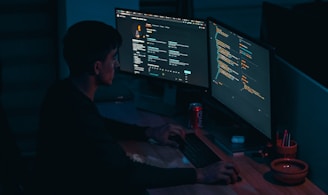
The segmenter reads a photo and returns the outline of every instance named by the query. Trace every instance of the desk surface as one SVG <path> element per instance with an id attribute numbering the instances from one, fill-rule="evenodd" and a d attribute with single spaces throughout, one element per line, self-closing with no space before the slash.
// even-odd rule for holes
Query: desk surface
<path id="1" fill-rule="evenodd" d="M 177 186 L 158 189 L 150 189 L 149 192 L 152 195 L 170 194 L 171 195 L 191 194 L 195 195 L 228 194 L 266 194 L 270 195 L 285 194 L 308 194 L 325 195 L 326 193 L 321 190 L 308 179 L 306 179 L 304 183 L 293 186 L 284 185 L 280 184 L 273 179 L 268 164 L 265 160 L 260 158 L 258 159 L 251 158 L 245 155 L 229 156 L 219 148 L 208 140 L 200 131 L 199 134 L 200 138 L 206 143 L 219 155 L 221 159 L 232 161 L 239 167 L 242 181 L 231 185 L 207 185 L 201 184 Z M 192 165 L 185 161 L 184 157 L 179 150 L 171 147 L 158 145 L 145 142 L 128 141 L 121 143 L 126 152 L 133 156 L 135 154 L 144 159 L 146 163 L 162 167 L 190 167 Z M 100 113 L 107 117 L 113 118 L 136 124 L 154 126 L 168 121 L 173 121 L 171 119 L 133 109 L 131 104 L 123 103 L 99 103 L 98 106 Z M 116 113 L 114 115 L 110 113 Z M 114 111 L 119 110 L 119 112 Z"/>
<path id="2" fill-rule="evenodd" d="M 153 189 L 149 190 L 151 195 L 159 195 L 163 194 L 178 195 L 185 194 L 204 195 L 219 194 L 237 194 L 266 194 L 270 195 L 285 194 L 296 194 L 294 195 L 308 194 L 325 195 L 322 191 L 308 179 L 302 184 L 295 186 L 282 185 L 276 182 L 272 177 L 270 169 L 266 163 L 260 162 L 256 162 L 255 160 L 243 155 L 231 157 L 220 154 L 226 159 L 230 159 L 240 168 L 240 176 L 242 177 L 242 181 L 231 185 L 205 185 L 201 184 L 177 186 L 159 189 Z M 154 145 L 149 143 L 129 141 L 130 142 L 123 142 L 122 145 L 129 154 L 137 154 L 144 158 L 146 163 L 162 167 L 190 167 L 192 165 L 185 161 L 183 155 L 176 149 L 170 147 Z M 219 149 L 216 150 L 220 153 Z"/>

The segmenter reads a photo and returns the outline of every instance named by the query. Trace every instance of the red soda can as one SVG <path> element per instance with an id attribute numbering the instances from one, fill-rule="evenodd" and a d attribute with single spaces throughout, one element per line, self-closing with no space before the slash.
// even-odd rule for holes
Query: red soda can
<path id="1" fill-rule="evenodd" d="M 202 121 L 203 109 L 201 103 L 190 103 L 189 106 L 189 120 L 188 127 L 192 129 L 195 129 L 202 128 Z"/>

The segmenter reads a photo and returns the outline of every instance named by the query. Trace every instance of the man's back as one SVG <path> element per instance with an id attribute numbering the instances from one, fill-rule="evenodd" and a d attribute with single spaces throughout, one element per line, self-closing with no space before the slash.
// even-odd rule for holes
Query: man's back
<path id="1" fill-rule="evenodd" d="M 104 123 L 102 119 L 99 115 L 96 108 L 92 102 L 72 85 L 68 80 L 58 84 L 49 90 L 42 107 L 40 119 L 40 130 L 38 135 L 37 156 L 37 171 L 38 181 L 44 184 L 41 186 L 47 186 L 46 191 L 58 191 L 59 194 L 65 193 L 90 192 L 94 193 L 99 190 L 96 194 L 107 193 L 113 191 L 108 187 L 112 181 L 112 176 L 126 175 L 123 173 L 115 173 L 115 167 L 120 166 L 128 168 L 130 166 L 125 158 L 125 153 L 112 138 L 109 133 L 104 127 Z M 117 158 L 122 157 L 120 161 L 121 165 L 117 164 L 114 165 L 110 162 L 119 162 L 111 159 L 105 159 L 113 155 Z M 113 185 L 113 189 L 123 183 L 124 178 L 117 178 L 117 184 Z M 107 150 L 103 150 L 103 144 L 106 145 Z"/>

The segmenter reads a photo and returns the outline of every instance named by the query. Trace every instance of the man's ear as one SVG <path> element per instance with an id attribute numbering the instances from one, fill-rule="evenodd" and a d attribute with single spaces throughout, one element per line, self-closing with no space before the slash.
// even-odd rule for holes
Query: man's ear
<path id="1" fill-rule="evenodd" d="M 94 73 L 95 75 L 99 75 L 102 68 L 102 62 L 100 61 L 96 61 L 93 66 Z"/>

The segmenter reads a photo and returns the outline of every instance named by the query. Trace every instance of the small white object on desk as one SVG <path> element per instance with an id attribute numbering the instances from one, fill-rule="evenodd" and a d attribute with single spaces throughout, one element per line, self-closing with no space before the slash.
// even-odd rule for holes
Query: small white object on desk
<path id="1" fill-rule="evenodd" d="M 243 136 L 232 136 L 231 141 L 233 144 L 243 144 L 245 141 L 245 137 Z"/>

